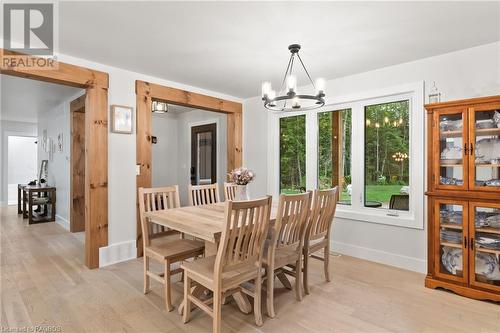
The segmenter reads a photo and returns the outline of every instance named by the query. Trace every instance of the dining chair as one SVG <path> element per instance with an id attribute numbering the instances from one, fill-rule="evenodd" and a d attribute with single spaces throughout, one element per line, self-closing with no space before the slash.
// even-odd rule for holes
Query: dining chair
<path id="1" fill-rule="evenodd" d="M 234 200 L 236 195 L 236 189 L 237 185 L 234 183 L 232 183 L 224 182 L 224 191 L 225 201 L 232 200 Z"/>
<path id="2" fill-rule="evenodd" d="M 221 332 L 221 315 L 222 299 L 236 292 L 242 292 L 254 298 L 254 315 L 256 325 L 262 326 L 261 303 L 262 267 L 263 248 L 269 225 L 272 197 L 270 197 L 255 200 L 234 202 L 228 201 L 225 207 L 225 221 L 216 255 L 191 262 L 184 263 L 180 266 L 184 269 L 184 299 L 185 307 L 183 313 L 183 323 L 189 322 L 192 303 L 210 315 L 213 319 L 213 332 Z M 209 301 L 204 301 L 191 294 L 191 287 L 193 281 L 212 291 L 214 297 Z M 244 288 L 241 284 L 254 280 L 254 291 Z M 212 303 L 212 308 L 208 305 Z"/>
<path id="3" fill-rule="evenodd" d="M 165 210 L 180 207 L 178 185 L 174 186 L 158 188 L 138 188 L 139 207 L 143 240 L 144 266 L 144 294 L 149 293 L 150 281 L 150 277 L 164 285 L 165 305 L 168 312 L 173 310 L 171 299 L 171 276 L 183 272 L 180 268 L 172 270 L 170 265 L 191 258 L 195 258 L 204 254 L 204 243 L 200 241 L 181 238 L 165 240 L 165 235 L 180 234 L 172 230 L 166 230 L 162 227 L 150 222 L 145 216 L 146 212 Z M 164 272 L 159 274 L 150 270 L 150 259 L 156 260 L 164 265 Z M 161 240 L 157 238 L 164 238 Z"/>
<path id="4" fill-rule="evenodd" d="M 274 299 L 274 286 L 275 274 L 279 269 L 281 274 L 282 272 L 295 277 L 296 300 L 302 300 L 302 252 L 305 232 L 309 215 L 312 192 L 293 195 L 280 195 L 276 220 L 271 229 L 272 239 L 267 241 L 267 253 L 263 259 L 263 266 L 266 270 L 267 296 L 267 307 L 268 317 L 275 318 Z"/>
<path id="5" fill-rule="evenodd" d="M 313 258 L 324 262 L 324 267 L 325 281 L 330 282 L 329 266 L 330 256 L 330 241 L 331 229 L 338 199 L 338 186 L 332 189 L 322 190 L 314 190 L 311 215 L 307 226 L 305 234 L 303 251 L 304 259 L 304 268 L 303 281 L 305 294 L 309 294 L 308 276 L 309 268 L 309 258 Z M 325 251 L 323 257 L 314 255 L 314 253 L 321 250 Z"/>
<path id="6" fill-rule="evenodd" d="M 189 206 L 197 206 L 217 203 L 220 202 L 218 183 L 206 185 L 188 185 Z"/>

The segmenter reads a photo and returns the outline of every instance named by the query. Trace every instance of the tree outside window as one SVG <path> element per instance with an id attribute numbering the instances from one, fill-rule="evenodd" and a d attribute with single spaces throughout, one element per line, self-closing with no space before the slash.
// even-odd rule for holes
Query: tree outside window
<path id="1" fill-rule="evenodd" d="M 398 209 L 399 210 L 409 210 L 409 109 L 409 100 L 365 106 L 365 207 Z"/>

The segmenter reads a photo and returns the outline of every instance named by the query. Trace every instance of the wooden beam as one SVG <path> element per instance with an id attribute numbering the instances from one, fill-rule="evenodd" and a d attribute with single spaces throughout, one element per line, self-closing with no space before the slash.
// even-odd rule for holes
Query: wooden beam
<path id="1" fill-rule="evenodd" d="M 242 108 L 241 103 L 222 99 L 197 93 L 151 83 L 137 80 L 136 83 L 136 94 L 144 94 L 145 91 L 148 91 L 153 99 L 160 100 L 172 104 L 212 111 L 216 112 L 231 113 L 241 112 Z"/>
<path id="2" fill-rule="evenodd" d="M 87 89 L 86 98 L 86 107 L 85 128 L 86 138 L 85 145 L 86 149 L 85 162 L 86 167 L 85 180 L 85 217 L 86 243 L 85 260 L 87 267 L 94 268 L 99 266 L 99 247 L 108 246 L 108 112 L 107 108 L 108 102 L 108 93 L 107 88 L 94 86 Z"/>
<path id="3" fill-rule="evenodd" d="M 0 48 L 0 73 L 15 76 L 71 86 L 84 88 L 92 85 L 107 88 L 109 84 L 108 75 L 107 73 L 86 68 L 61 62 L 54 61 L 53 69 L 41 68 L 43 69 L 35 69 L 27 67 L 18 66 L 13 66 L 12 59 L 20 58 L 39 59 L 39 58 L 25 55 Z"/>
<path id="4" fill-rule="evenodd" d="M 140 174 L 136 177 L 137 188 L 142 187 L 146 188 L 151 187 L 152 179 L 151 163 L 152 159 L 151 126 L 151 113 L 152 101 L 149 89 L 142 89 L 136 96 L 136 122 L 137 126 L 136 131 L 136 162 L 140 169 Z M 137 214 L 136 223 L 137 237 L 136 241 L 137 247 L 137 255 L 141 257 L 143 253 L 142 238 L 142 233 L 139 208 L 138 206 L 139 200 L 137 200 Z"/>
<path id="5" fill-rule="evenodd" d="M 227 115 L 227 170 L 228 172 L 242 165 L 242 113 L 233 113 Z"/>

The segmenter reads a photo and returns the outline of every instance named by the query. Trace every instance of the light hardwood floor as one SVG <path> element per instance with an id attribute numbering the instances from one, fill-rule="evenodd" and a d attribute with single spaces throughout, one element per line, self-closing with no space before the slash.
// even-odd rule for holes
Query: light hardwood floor
<path id="1" fill-rule="evenodd" d="M 83 245 L 80 240 L 55 223 L 29 225 L 17 216 L 15 207 L 1 208 L 1 316 L 0 327 L 20 327 L 38 325 L 60 325 L 63 332 L 211 332 L 211 318 L 198 310 L 194 311 L 190 322 L 185 326 L 176 311 L 165 313 L 162 284 L 152 283 L 152 292 L 147 295 L 142 294 L 142 258 L 95 270 L 89 270 L 83 266 Z M 500 332 L 500 305 L 472 300 L 449 293 L 424 288 L 424 275 L 345 256 L 335 257 L 331 261 L 332 283 L 324 283 L 322 263 L 315 260 L 311 262 L 311 294 L 298 303 L 294 292 L 286 290 L 277 282 L 275 302 L 278 315 L 273 319 L 264 316 L 264 325 L 259 328 L 253 324 L 253 315 L 246 315 L 238 311 L 234 303 L 223 306 L 222 315 L 223 323 L 222 330 L 228 332 L 417 332 Z M 182 283 L 173 283 L 173 304 L 179 305 L 182 295 Z"/>

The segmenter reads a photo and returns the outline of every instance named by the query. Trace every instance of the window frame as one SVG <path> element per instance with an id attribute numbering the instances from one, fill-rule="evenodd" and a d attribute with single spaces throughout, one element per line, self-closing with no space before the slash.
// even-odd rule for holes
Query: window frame
<path id="1" fill-rule="evenodd" d="M 268 153 L 268 190 L 276 199 L 279 195 L 279 118 L 300 115 L 306 115 L 306 189 L 317 189 L 318 179 L 318 113 L 351 109 L 351 181 L 352 186 L 351 205 L 338 205 L 336 217 L 352 220 L 419 229 L 424 229 L 424 194 L 426 174 L 425 165 L 425 140 L 424 81 L 351 95 L 330 97 L 326 99 L 325 106 L 311 111 L 282 112 L 268 112 L 268 136 L 269 140 Z M 410 109 L 409 120 L 409 170 L 411 175 L 409 179 L 410 193 L 410 210 L 406 211 L 364 207 L 365 159 L 364 152 L 365 128 L 365 106 L 393 102 L 402 100 L 408 100 Z M 354 147 L 362 147 L 362 149 L 352 149 Z"/>

